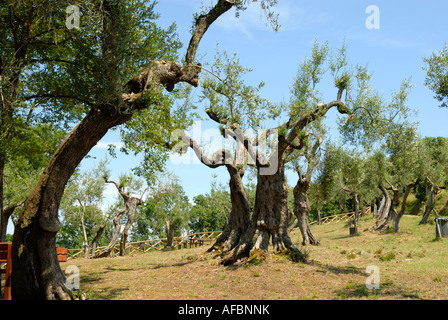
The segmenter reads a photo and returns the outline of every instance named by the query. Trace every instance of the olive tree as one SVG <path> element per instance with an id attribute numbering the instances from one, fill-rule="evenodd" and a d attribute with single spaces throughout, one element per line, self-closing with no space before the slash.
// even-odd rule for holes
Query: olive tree
<path id="1" fill-rule="evenodd" d="M 60 10 L 72 4 L 62 1 L 55 6 L 53 1 L 41 1 L 27 0 L 18 2 L 7 1 L 1 3 L 2 21 L 7 34 L 1 41 L 13 41 L 10 47 L 19 51 L 17 64 L 21 65 L 34 57 L 26 50 L 30 44 L 35 44 L 37 57 L 43 63 L 34 70 L 45 78 L 45 69 L 56 70 L 57 77 L 47 85 L 36 84 L 34 92 L 27 98 L 36 100 L 60 110 L 73 122 L 79 121 L 61 143 L 48 163 L 35 187 L 28 196 L 20 215 L 14 231 L 12 255 L 13 265 L 12 293 L 13 299 L 30 299 L 34 298 L 61 299 L 71 299 L 71 290 L 67 287 L 65 277 L 60 268 L 55 249 L 55 237 L 60 228 L 58 210 L 65 185 L 80 162 L 104 135 L 112 128 L 127 122 L 142 110 L 156 108 L 168 102 L 165 91 L 172 92 L 178 83 L 184 82 L 194 86 L 199 86 L 199 74 L 202 68 L 195 58 L 200 41 L 210 26 L 221 16 L 233 8 L 244 10 L 244 6 L 253 1 L 219 0 L 195 17 L 191 38 L 184 59 L 179 63 L 177 51 L 180 47 L 172 26 L 164 30 L 156 25 L 155 3 L 141 0 L 126 1 L 114 0 L 81 0 L 76 3 L 84 13 L 80 29 L 67 30 L 65 10 Z M 261 2 L 267 11 L 276 1 L 265 0 Z M 49 44 L 49 50 L 45 52 L 39 49 L 42 44 Z M 15 81 L 21 81 L 16 75 Z"/>

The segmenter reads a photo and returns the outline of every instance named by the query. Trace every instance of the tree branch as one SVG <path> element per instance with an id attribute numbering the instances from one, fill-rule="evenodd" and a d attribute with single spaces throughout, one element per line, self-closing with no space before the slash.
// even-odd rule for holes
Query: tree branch
<path id="1" fill-rule="evenodd" d="M 196 27 L 194 31 L 187 50 L 185 61 L 187 65 L 193 64 L 199 43 L 205 33 L 213 22 L 217 19 L 223 14 L 229 10 L 234 6 L 235 2 L 234 0 L 218 0 L 217 4 L 207 13 L 199 16 L 196 20 Z"/>

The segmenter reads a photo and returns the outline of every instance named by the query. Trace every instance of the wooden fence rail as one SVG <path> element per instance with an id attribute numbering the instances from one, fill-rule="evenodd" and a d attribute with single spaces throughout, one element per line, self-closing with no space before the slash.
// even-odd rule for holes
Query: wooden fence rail
<path id="1" fill-rule="evenodd" d="M 191 234 L 186 236 L 176 237 L 173 240 L 173 246 L 179 249 L 183 248 L 200 246 L 206 243 L 210 244 L 222 234 L 222 231 L 212 231 L 208 232 L 203 232 Z M 159 239 L 152 239 L 143 241 L 131 242 L 126 243 L 126 247 L 125 250 L 126 254 L 130 254 L 138 252 L 147 252 L 151 250 L 161 250 L 166 247 L 167 241 L 166 237 Z M 74 259 L 84 257 L 85 249 L 68 249 L 68 259 Z M 111 251 L 112 255 L 119 252 L 119 242 Z M 97 247 L 95 251 L 95 255 L 107 247 Z"/>
<path id="2" fill-rule="evenodd" d="M 324 224 L 333 222 L 346 221 L 353 218 L 355 216 L 355 212 L 350 212 L 348 213 L 344 213 L 335 215 L 327 216 L 321 219 L 321 223 L 319 224 Z M 365 215 L 367 215 L 371 213 L 371 207 L 369 206 L 367 207 L 365 207 L 364 212 Z M 316 224 L 317 222 L 318 221 L 314 221 L 309 224 Z"/>

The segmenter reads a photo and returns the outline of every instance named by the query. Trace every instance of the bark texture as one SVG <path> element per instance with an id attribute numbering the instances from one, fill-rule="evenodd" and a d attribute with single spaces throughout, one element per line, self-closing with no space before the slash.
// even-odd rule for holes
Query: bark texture
<path id="1" fill-rule="evenodd" d="M 430 178 L 428 176 L 427 179 L 427 190 L 428 198 L 422 218 L 419 224 L 424 224 L 428 223 L 428 219 L 432 211 L 436 212 L 435 211 L 435 207 L 436 199 L 437 195 L 441 192 L 441 189 L 445 189 L 445 186 L 440 186 L 432 182 Z"/>
<path id="2" fill-rule="evenodd" d="M 384 207 L 379 214 L 380 214 L 375 224 L 370 227 L 368 231 L 380 231 L 382 232 L 386 230 L 397 215 L 396 208 L 399 204 L 399 191 L 391 185 L 391 189 L 393 192 L 393 198 L 391 198 L 386 187 L 380 185 L 379 187 L 383 194 L 385 201 Z"/>
<path id="3" fill-rule="evenodd" d="M 318 245 L 319 242 L 312 233 L 309 222 L 309 213 L 311 210 L 310 202 L 307 193 L 310 183 L 307 179 L 300 179 L 300 177 L 294 189 L 294 214 L 297 219 L 299 228 L 301 232 L 303 241 L 302 242 L 303 245 L 309 245 L 307 244 Z"/>
<path id="4" fill-rule="evenodd" d="M 230 180 L 229 182 L 231 202 L 232 205 L 231 210 L 226 221 L 226 225 L 222 234 L 208 251 L 209 252 L 216 251 L 220 253 L 227 252 L 233 249 L 239 242 L 242 235 L 249 225 L 250 219 L 250 205 L 242 180 L 245 171 L 244 167 L 237 166 L 232 164 L 227 164 L 226 166 L 230 176 Z"/>

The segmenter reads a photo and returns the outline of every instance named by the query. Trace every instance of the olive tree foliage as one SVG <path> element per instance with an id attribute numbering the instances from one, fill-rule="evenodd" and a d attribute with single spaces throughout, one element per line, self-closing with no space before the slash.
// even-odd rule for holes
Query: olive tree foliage
<path id="1" fill-rule="evenodd" d="M 59 245 L 74 248 L 84 248 L 86 257 L 89 257 L 97 243 L 104 230 L 107 220 L 102 208 L 106 186 L 104 177 L 110 174 L 107 168 L 107 159 L 99 162 L 97 166 L 89 170 L 82 172 L 78 169 L 71 177 L 65 189 L 60 208 L 63 221 L 61 231 L 58 235 Z"/>
<path id="2" fill-rule="evenodd" d="M 448 183 L 448 139 L 443 137 L 424 137 L 421 141 L 425 153 L 424 158 L 424 175 L 421 180 L 421 185 L 424 185 L 427 201 L 424 210 L 422 219 L 419 224 L 427 224 L 429 216 L 433 211 L 437 217 L 439 215 L 435 209 L 435 205 L 437 197 L 444 188 L 445 190 Z"/>
<path id="3" fill-rule="evenodd" d="M 441 103 L 439 107 L 448 107 L 448 47 L 445 43 L 445 46 L 436 53 L 432 53 L 432 55 L 428 58 L 424 58 L 425 65 L 423 68 L 426 72 L 425 84 L 429 89 L 435 93 L 435 98 Z"/>
<path id="4" fill-rule="evenodd" d="M 157 185 L 152 191 L 142 210 L 142 217 L 147 223 L 147 228 L 151 231 L 151 235 L 161 238 L 167 238 L 166 246 L 171 248 L 174 244 L 174 237 L 189 232 L 189 228 L 191 204 L 189 202 L 188 197 L 182 187 L 178 178 L 171 176 L 169 178 L 159 179 Z"/>

